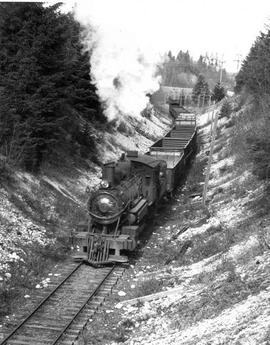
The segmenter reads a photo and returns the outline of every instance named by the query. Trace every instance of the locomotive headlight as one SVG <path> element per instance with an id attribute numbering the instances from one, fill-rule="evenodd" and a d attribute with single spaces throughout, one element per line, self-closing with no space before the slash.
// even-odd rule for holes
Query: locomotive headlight
<path id="1" fill-rule="evenodd" d="M 106 212 L 113 210 L 114 206 L 114 204 L 112 200 L 110 200 L 110 198 L 106 196 L 105 196 L 101 198 L 100 198 L 97 203 L 98 209 L 99 207 L 100 212 L 104 213 L 108 213 Z"/>
<path id="2" fill-rule="evenodd" d="M 101 184 L 101 187 L 105 189 L 109 187 L 109 182 L 106 180 L 102 180 L 100 186 Z"/>

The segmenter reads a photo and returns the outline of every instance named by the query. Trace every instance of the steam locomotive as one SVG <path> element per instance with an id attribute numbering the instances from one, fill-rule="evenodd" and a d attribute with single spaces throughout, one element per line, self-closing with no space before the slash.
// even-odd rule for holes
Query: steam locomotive
<path id="1" fill-rule="evenodd" d="M 128 258 L 125 254 L 135 249 L 140 234 L 143 230 L 145 225 L 145 218 L 164 196 L 171 193 L 179 182 L 186 169 L 186 165 L 192 155 L 196 150 L 196 138 L 197 134 L 196 115 L 188 111 L 178 104 L 170 104 L 170 113 L 175 118 L 173 127 L 163 138 L 154 143 L 146 154 L 142 154 L 136 151 L 129 151 L 116 162 L 111 162 L 104 165 L 102 173 L 102 181 L 98 190 L 90 194 L 87 202 L 88 220 L 88 225 L 75 235 L 76 240 L 79 250 L 73 258 L 77 260 L 85 260 L 93 265 L 115 262 L 127 262 Z"/>

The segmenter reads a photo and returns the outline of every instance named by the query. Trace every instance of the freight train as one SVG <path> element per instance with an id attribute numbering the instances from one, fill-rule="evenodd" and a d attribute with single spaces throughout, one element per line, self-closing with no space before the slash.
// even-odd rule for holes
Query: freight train
<path id="1" fill-rule="evenodd" d="M 74 260 L 84 260 L 93 265 L 128 261 L 127 253 L 135 249 L 140 235 L 145 226 L 146 216 L 150 214 L 164 196 L 170 194 L 181 180 L 186 170 L 186 165 L 196 150 L 196 140 L 197 134 L 196 115 L 188 111 L 177 103 L 170 103 L 170 113 L 174 119 L 174 124 L 171 130 L 161 139 L 154 143 L 145 155 L 136 151 L 129 151 L 122 155 L 118 161 L 104 164 L 102 174 L 102 181 L 98 189 L 89 195 L 87 204 L 88 218 L 88 224 L 75 234 L 75 239 L 79 250 L 74 256 Z"/>

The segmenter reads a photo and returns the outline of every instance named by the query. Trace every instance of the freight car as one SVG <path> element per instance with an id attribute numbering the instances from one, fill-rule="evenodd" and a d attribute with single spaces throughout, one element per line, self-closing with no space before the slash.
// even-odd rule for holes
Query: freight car
<path id="1" fill-rule="evenodd" d="M 192 156 L 196 150 L 196 143 L 197 135 L 196 118 L 195 114 L 186 113 L 180 112 L 175 119 L 175 126 L 163 138 L 159 140 L 150 147 L 150 156 L 166 161 L 167 165 L 166 175 L 167 185 L 167 192 L 171 193 L 180 182 L 186 170 L 186 166 Z"/>
<path id="2" fill-rule="evenodd" d="M 155 207 L 163 196 L 171 193 L 181 179 L 186 169 L 187 164 L 196 149 L 196 137 L 197 133 L 196 120 L 196 115 L 188 112 L 178 105 L 169 107 L 173 110 L 173 115 L 175 119 L 173 128 L 161 139 L 154 143 L 146 154 L 141 154 L 136 151 L 130 151 L 123 155 L 118 161 L 104 164 L 102 175 L 102 181 L 98 190 L 90 194 L 87 204 L 87 209 L 89 218 L 87 227 L 83 227 L 75 236 L 79 250 L 73 258 L 77 260 L 84 260 L 93 264 L 105 264 L 111 262 L 125 262 L 129 260 L 125 254 L 135 249 L 140 234 L 143 230 L 145 225 L 145 218 Z"/>

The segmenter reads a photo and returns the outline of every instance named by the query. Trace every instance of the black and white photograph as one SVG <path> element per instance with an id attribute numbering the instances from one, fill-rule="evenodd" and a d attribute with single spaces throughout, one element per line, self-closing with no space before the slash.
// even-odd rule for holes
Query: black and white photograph
<path id="1" fill-rule="evenodd" d="M 0 345 L 270 345 L 270 2 L 265 0 L 165 0 L 66 0 L 59 2 L 51 1 L 0 1 Z"/>

